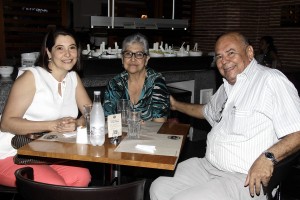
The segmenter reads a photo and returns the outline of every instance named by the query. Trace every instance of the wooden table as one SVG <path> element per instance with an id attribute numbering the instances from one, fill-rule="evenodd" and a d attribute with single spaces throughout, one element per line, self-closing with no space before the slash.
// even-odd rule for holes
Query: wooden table
<path id="1" fill-rule="evenodd" d="M 18 149 L 18 154 L 22 155 L 44 157 L 62 159 L 84 161 L 95 162 L 119 165 L 133 166 L 140 167 L 161 169 L 170 170 L 174 170 L 176 166 L 178 158 L 177 156 L 166 156 L 146 154 L 133 153 L 121 152 L 116 152 L 113 150 L 117 147 L 115 145 L 110 143 L 110 140 L 106 138 L 105 144 L 102 146 L 94 146 L 87 144 L 83 144 L 60 142 L 46 141 L 36 140 Z M 163 134 L 184 135 L 184 139 L 182 140 L 181 149 L 185 141 L 186 136 L 188 133 L 190 125 L 186 124 L 170 123 L 164 123 L 160 129 L 159 129 L 158 133 Z M 123 132 L 123 137 L 125 135 Z"/>

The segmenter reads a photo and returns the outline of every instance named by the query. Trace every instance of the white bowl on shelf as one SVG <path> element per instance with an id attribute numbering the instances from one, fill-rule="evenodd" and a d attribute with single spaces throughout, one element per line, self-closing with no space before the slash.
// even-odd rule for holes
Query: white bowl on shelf
<path id="1" fill-rule="evenodd" d="M 189 51 L 189 56 L 202 56 L 203 52 L 202 54 L 202 51 Z"/>
<path id="2" fill-rule="evenodd" d="M 164 51 L 164 56 L 167 57 L 176 57 L 176 54 L 175 53 L 165 52 Z"/>
<path id="3" fill-rule="evenodd" d="M 164 57 L 164 55 L 163 51 L 159 50 L 150 49 L 149 53 L 150 57 Z"/>
<path id="4" fill-rule="evenodd" d="M 99 51 L 92 51 L 92 54 L 91 52 L 92 57 L 97 57 L 101 56 L 101 52 Z"/>
<path id="5" fill-rule="evenodd" d="M 177 57 L 185 57 L 189 56 L 189 53 L 187 52 L 181 52 L 179 51 L 176 53 Z"/>
<path id="6" fill-rule="evenodd" d="M 85 49 L 86 50 L 82 50 L 82 54 L 84 55 L 88 55 L 91 51 L 89 51 Z"/>
<path id="7" fill-rule="evenodd" d="M 3 78 L 8 77 L 10 77 L 13 72 L 14 67 L 10 66 L 0 66 L 0 73 Z"/>

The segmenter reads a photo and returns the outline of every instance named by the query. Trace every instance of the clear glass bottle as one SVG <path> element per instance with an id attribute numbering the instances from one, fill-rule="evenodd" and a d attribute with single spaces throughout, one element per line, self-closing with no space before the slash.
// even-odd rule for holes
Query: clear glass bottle
<path id="1" fill-rule="evenodd" d="M 105 140 L 105 118 L 103 108 L 101 102 L 101 92 L 99 91 L 94 91 L 94 99 L 92 108 L 90 116 L 90 141 L 93 146 L 99 145 L 100 146 L 104 144 Z"/>

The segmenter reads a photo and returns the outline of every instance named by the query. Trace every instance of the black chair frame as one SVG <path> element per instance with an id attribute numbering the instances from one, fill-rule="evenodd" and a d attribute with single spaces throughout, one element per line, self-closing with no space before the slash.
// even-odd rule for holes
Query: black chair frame
<path id="1" fill-rule="evenodd" d="M 19 194 L 26 200 L 59 200 L 63 199 L 82 200 L 100 200 L 104 199 L 117 200 L 144 200 L 144 189 L 146 180 L 142 180 L 124 184 L 115 186 L 91 187 L 78 187 L 62 186 L 43 183 L 34 181 L 33 178 L 33 169 L 29 167 L 23 167 L 25 168 L 18 169 L 15 173 L 16 178 L 16 182 Z"/>
<path id="2" fill-rule="evenodd" d="M 280 200 L 284 199 L 282 197 L 283 195 L 281 190 L 283 181 L 287 179 L 290 174 L 291 170 L 291 169 L 295 163 L 296 163 L 300 156 L 300 151 L 297 152 L 289 156 L 281 161 L 276 165 L 275 165 L 273 173 L 271 178 L 267 186 L 264 191 L 265 191 L 268 200 Z M 275 196 L 272 195 L 273 190 L 276 189 L 277 187 L 277 190 Z"/>

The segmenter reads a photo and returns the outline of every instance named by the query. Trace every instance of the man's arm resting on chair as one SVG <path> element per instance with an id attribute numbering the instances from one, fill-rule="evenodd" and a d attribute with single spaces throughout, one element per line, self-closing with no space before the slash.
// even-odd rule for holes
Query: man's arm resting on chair
<path id="1" fill-rule="evenodd" d="M 261 186 L 267 186 L 270 179 L 272 175 L 274 169 L 274 165 L 271 160 L 270 160 L 263 154 L 261 154 L 255 161 L 251 167 L 248 173 L 248 175 L 246 179 L 245 186 L 249 186 L 250 195 L 254 197 L 254 192 L 258 195 L 260 194 Z M 273 153 L 277 161 L 280 161 L 294 153 L 300 150 L 300 131 L 298 132 L 292 133 L 288 135 L 283 138 L 277 143 L 271 147 L 266 151 Z"/>

